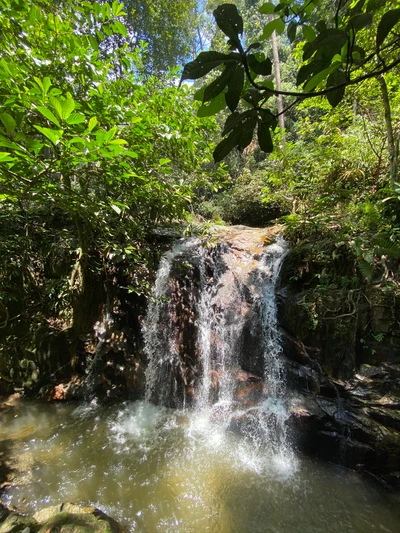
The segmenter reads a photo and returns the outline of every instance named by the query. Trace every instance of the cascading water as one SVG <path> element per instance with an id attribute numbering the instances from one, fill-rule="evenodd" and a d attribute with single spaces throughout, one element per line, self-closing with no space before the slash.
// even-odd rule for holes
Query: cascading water
<path id="1" fill-rule="evenodd" d="M 196 362 L 198 373 L 192 388 L 191 432 L 218 430 L 237 430 L 258 446 L 270 444 L 282 458 L 289 458 L 285 424 L 288 414 L 285 395 L 286 388 L 281 358 L 281 349 L 278 329 L 275 290 L 281 264 L 286 252 L 286 242 L 280 237 L 266 248 L 260 239 L 256 248 L 248 251 L 242 241 L 248 238 L 243 231 L 239 235 L 213 246 L 203 247 L 199 240 L 190 239 L 177 244 L 161 261 L 144 329 L 146 351 L 149 361 L 147 373 L 146 400 L 169 406 L 185 405 L 187 384 L 178 385 L 185 373 L 186 358 Z M 191 301 L 191 312 L 194 316 L 195 324 L 192 334 L 195 338 L 190 348 L 181 344 L 179 312 L 176 307 L 181 298 Z M 178 299 L 176 277 L 182 276 L 178 264 L 192 264 L 191 274 L 196 278 L 184 287 L 180 286 Z M 255 358 L 259 360 L 258 376 L 249 372 Z M 179 387 L 184 401 L 179 401 Z M 249 338 L 253 354 L 249 353 Z"/>

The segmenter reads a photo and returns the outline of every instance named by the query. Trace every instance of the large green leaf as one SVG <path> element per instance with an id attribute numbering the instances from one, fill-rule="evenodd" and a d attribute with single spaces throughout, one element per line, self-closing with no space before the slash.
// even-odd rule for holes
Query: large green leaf
<path id="1" fill-rule="evenodd" d="M 338 68 L 338 69 L 331 73 L 327 80 L 327 88 L 334 87 L 338 85 L 344 84 L 346 81 L 346 77 L 345 73 L 342 68 Z M 344 85 L 333 91 L 328 93 L 327 98 L 329 102 L 332 107 L 336 107 L 340 103 L 344 96 L 346 87 Z"/>
<path id="2" fill-rule="evenodd" d="M 239 46 L 240 42 L 239 35 L 243 34 L 243 19 L 239 14 L 237 8 L 234 4 L 222 4 L 215 9 L 213 13 L 215 19 L 218 26 L 226 36 Z"/>
<path id="3" fill-rule="evenodd" d="M 382 44 L 390 32 L 396 25 L 400 20 L 400 7 L 389 11 L 385 13 L 380 21 L 377 29 L 376 40 L 377 47 L 379 48 Z"/>
<path id="4" fill-rule="evenodd" d="M 62 117 L 64 120 L 68 119 L 72 112 L 75 108 L 75 103 L 73 99 L 71 98 L 66 98 L 61 102 L 62 110 Z"/>
<path id="5" fill-rule="evenodd" d="M 212 83 L 205 88 L 203 98 L 203 103 L 211 100 L 220 94 L 226 87 L 229 81 L 234 73 L 236 67 L 237 66 L 233 63 L 227 65 L 221 75 L 216 78 Z"/>
<path id="6" fill-rule="evenodd" d="M 281 18 L 277 18 L 267 23 L 264 27 L 261 37 L 262 40 L 267 39 L 271 36 L 274 31 L 278 34 L 279 34 L 283 33 L 285 26 L 284 22 Z"/>
<path id="7" fill-rule="evenodd" d="M 52 112 L 51 110 L 42 106 L 38 106 L 37 108 L 38 110 L 42 115 L 53 123 L 60 128 L 61 128 L 60 122 L 58 120 Z"/>
<path id="8" fill-rule="evenodd" d="M 298 86 L 307 80 L 311 78 L 316 74 L 324 70 L 328 67 L 330 62 L 326 60 L 318 59 L 313 59 L 310 63 L 303 65 L 299 70 L 297 74 L 297 84 Z"/>
<path id="9" fill-rule="evenodd" d="M 237 65 L 233 75 L 230 79 L 228 83 L 228 89 L 225 96 L 226 103 L 231 112 L 235 111 L 239 103 L 244 84 L 244 80 L 245 76 L 244 70 L 241 65 Z"/>
<path id="10" fill-rule="evenodd" d="M 217 67 L 223 64 L 236 63 L 240 60 L 240 55 L 232 53 L 233 54 L 225 54 L 218 52 L 211 51 L 209 52 L 201 52 L 195 60 L 190 62 L 185 65 L 181 78 L 181 82 L 187 79 L 198 79 L 204 76 Z"/>
<path id="11" fill-rule="evenodd" d="M 14 133 L 16 126 L 16 122 L 12 116 L 8 113 L 4 112 L 0 114 L 0 119 L 3 124 L 6 131 L 10 136 Z"/>
<path id="12" fill-rule="evenodd" d="M 217 113 L 226 107 L 225 97 L 224 93 L 220 93 L 215 99 L 211 100 L 209 104 L 203 104 L 199 109 L 197 113 L 197 117 L 206 117 L 211 116 Z"/>
<path id="13" fill-rule="evenodd" d="M 305 39 L 309 42 L 312 42 L 316 37 L 316 33 L 313 27 L 309 25 L 303 24 L 302 27 L 303 35 Z"/>
<path id="14" fill-rule="evenodd" d="M 275 11 L 275 6 L 274 4 L 270 2 L 267 2 L 263 4 L 262 5 L 259 9 L 259 12 L 262 14 L 273 14 Z"/>
<path id="15" fill-rule="evenodd" d="M 36 125 L 34 125 L 35 128 L 46 137 L 54 144 L 58 144 L 58 143 L 61 138 L 63 134 L 63 130 L 54 130 Z"/>
<path id="16" fill-rule="evenodd" d="M 267 76 L 271 74 L 272 70 L 272 64 L 271 59 L 267 58 L 261 61 L 258 60 L 256 54 L 250 54 L 247 56 L 247 60 L 250 67 L 257 75 Z"/>
<path id="17" fill-rule="evenodd" d="M 287 35 L 290 42 L 292 44 L 296 37 L 297 29 L 298 25 L 296 21 L 292 21 L 288 24 L 287 31 Z"/>
<path id="18" fill-rule="evenodd" d="M 319 51 L 323 52 L 329 49 L 329 54 L 332 58 L 336 53 L 340 53 L 341 49 L 347 41 L 347 34 L 342 30 L 331 28 L 320 33 L 312 42 L 308 42 L 304 47 L 303 52 L 303 62 L 311 58 L 315 52 Z"/>
<path id="19" fill-rule="evenodd" d="M 267 153 L 271 153 L 273 150 L 273 145 L 271 133 L 269 126 L 259 120 L 258 125 L 257 134 L 259 145 L 261 150 Z"/>
<path id="20" fill-rule="evenodd" d="M 57 97 L 52 94 L 50 94 L 49 97 L 50 102 L 54 108 L 59 118 L 63 119 L 63 111 L 62 107 L 61 102 Z"/>
<path id="21" fill-rule="evenodd" d="M 358 31 L 368 26 L 372 23 L 373 17 L 374 16 L 370 13 L 359 13 L 361 14 L 354 15 L 349 21 L 346 27 L 347 31 L 348 30 Z"/>
<path id="22" fill-rule="evenodd" d="M 66 123 L 69 125 L 79 124 L 85 122 L 86 118 L 85 115 L 84 115 L 80 113 L 73 113 L 66 119 Z"/>
<path id="23" fill-rule="evenodd" d="M 317 73 L 305 84 L 304 89 L 305 92 L 311 92 L 326 79 L 327 79 L 332 72 L 337 70 L 341 64 L 337 62 L 331 65 L 327 68 Z"/>

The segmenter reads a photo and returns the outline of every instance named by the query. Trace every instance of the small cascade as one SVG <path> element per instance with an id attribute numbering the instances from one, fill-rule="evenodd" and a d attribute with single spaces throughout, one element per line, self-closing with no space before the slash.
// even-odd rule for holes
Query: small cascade
<path id="1" fill-rule="evenodd" d="M 185 397 L 186 390 L 179 381 L 185 381 L 185 372 L 180 355 L 180 337 L 183 333 L 176 322 L 179 314 L 174 301 L 179 294 L 174 294 L 174 281 L 171 275 L 171 268 L 191 250 L 199 245 L 199 241 L 195 239 L 188 239 L 179 242 L 168 252 L 162 257 L 158 270 L 147 313 L 143 328 L 145 347 L 145 352 L 148 358 L 148 364 L 146 372 L 146 384 L 145 401 L 174 406 L 180 403 L 178 396 L 179 388 Z"/>
<path id="2" fill-rule="evenodd" d="M 192 425 L 208 431 L 213 424 L 217 427 L 238 432 L 259 445 L 267 443 L 284 456 L 288 450 L 285 423 L 288 416 L 285 379 L 282 361 L 275 291 L 281 265 L 287 249 L 285 241 L 279 235 L 272 244 L 265 246 L 266 230 L 241 229 L 218 238 L 216 244 L 204 247 L 199 239 L 189 239 L 178 243 L 161 261 L 144 328 L 146 353 L 149 361 L 146 376 L 146 401 L 173 407 L 191 406 Z"/>

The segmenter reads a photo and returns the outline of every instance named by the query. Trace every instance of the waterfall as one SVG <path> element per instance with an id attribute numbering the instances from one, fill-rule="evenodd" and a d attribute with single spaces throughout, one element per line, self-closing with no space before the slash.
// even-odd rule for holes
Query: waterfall
<path id="1" fill-rule="evenodd" d="M 236 430 L 261 443 L 268 442 L 281 452 L 287 450 L 286 425 L 287 416 L 285 380 L 279 331 L 277 322 L 276 285 L 287 246 L 283 238 L 278 236 L 273 244 L 264 245 L 265 230 L 245 230 L 241 228 L 239 233 L 229 234 L 215 244 L 204 247 L 199 239 L 190 239 L 179 242 L 161 260 L 144 327 L 145 348 L 148 359 L 146 375 L 146 400 L 173 407 L 181 407 L 190 403 L 193 408 L 191 412 L 228 430 Z M 194 318 L 186 320 L 183 312 Z"/>

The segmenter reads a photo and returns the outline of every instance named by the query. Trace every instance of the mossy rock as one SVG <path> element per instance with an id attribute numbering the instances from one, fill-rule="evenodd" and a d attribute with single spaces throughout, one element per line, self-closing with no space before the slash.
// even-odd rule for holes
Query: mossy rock
<path id="1" fill-rule="evenodd" d="M 34 518 L 40 525 L 37 533 L 45 533 L 50 530 L 53 533 L 124 533 L 123 528 L 114 520 L 101 511 L 93 507 L 82 507 L 69 503 L 66 503 L 45 509 L 35 514 Z"/>
<path id="2" fill-rule="evenodd" d="M 125 530 L 113 519 L 94 507 L 83 507 L 67 503 L 41 510 L 35 514 L 33 518 L 28 518 L 17 513 L 0 504 L 0 533 L 107 533 L 125 533 Z"/>

